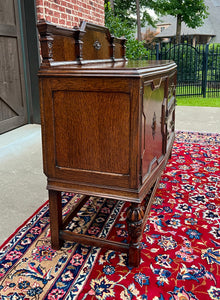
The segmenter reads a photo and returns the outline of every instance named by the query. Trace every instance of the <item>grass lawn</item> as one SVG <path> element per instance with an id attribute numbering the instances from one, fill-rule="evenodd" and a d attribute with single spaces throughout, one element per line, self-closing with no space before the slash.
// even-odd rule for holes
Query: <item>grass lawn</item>
<path id="1" fill-rule="evenodd" d="M 180 106 L 198 106 L 215 107 L 220 107 L 220 97 L 216 98 L 212 98 L 194 97 L 183 97 L 177 96 L 177 105 Z"/>

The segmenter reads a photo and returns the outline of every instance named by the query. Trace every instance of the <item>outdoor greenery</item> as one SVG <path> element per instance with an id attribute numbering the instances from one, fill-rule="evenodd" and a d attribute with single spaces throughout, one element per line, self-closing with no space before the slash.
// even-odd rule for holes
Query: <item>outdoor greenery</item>
<path id="1" fill-rule="evenodd" d="M 161 44 L 161 59 L 171 59 L 178 62 L 179 69 L 181 81 L 188 80 L 201 80 L 202 77 L 203 61 L 204 52 L 208 51 L 207 55 L 208 59 L 207 68 L 207 80 L 220 80 L 220 44 L 210 44 L 205 45 L 203 44 L 199 44 L 194 47 L 186 41 L 183 43 L 178 45 L 174 45 L 170 43 Z"/>
<path id="2" fill-rule="evenodd" d="M 135 28 L 135 32 L 137 33 L 137 38 L 140 42 L 142 40 L 141 33 L 141 27 L 145 26 L 146 23 L 156 28 L 155 24 L 156 20 L 151 15 L 148 10 L 149 6 L 149 0 L 105 0 L 105 4 L 109 4 L 109 5 L 114 16 L 117 16 L 120 20 L 120 21 L 124 23 L 125 22 L 129 27 Z"/>
<path id="3" fill-rule="evenodd" d="M 198 106 L 215 107 L 220 107 L 220 98 L 208 98 L 196 97 L 192 97 L 186 96 L 188 97 L 177 97 L 177 105 L 180 106 Z"/>
<path id="4" fill-rule="evenodd" d="M 203 20 L 207 15 L 206 7 L 204 7 L 204 0 L 193 0 L 133 0 L 105 0 L 105 24 L 109 29 L 111 34 L 117 37 L 123 36 L 127 39 L 126 48 L 126 57 L 130 60 L 135 60 L 164 59 L 173 60 L 177 63 L 178 69 L 177 77 L 178 81 L 177 90 L 177 95 L 194 94 L 194 100 L 196 95 L 211 96 L 218 96 L 220 85 L 220 44 L 208 45 L 198 45 L 194 46 L 188 41 L 181 43 L 183 44 L 161 43 L 160 45 L 155 42 L 148 45 L 136 38 L 137 6 L 147 13 L 142 16 L 142 21 L 146 21 L 148 15 L 147 8 L 154 8 L 156 12 L 165 13 L 165 8 L 167 8 L 167 13 L 172 14 L 169 10 L 172 7 L 174 16 L 177 12 L 181 17 L 181 22 L 183 21 L 189 26 L 196 27 L 202 24 Z M 216 101 L 214 103 L 208 98 L 208 105 L 215 105 Z M 203 13 L 197 15 L 202 8 L 204 8 Z M 203 100 L 198 103 L 205 105 Z M 190 14 L 187 9 L 191 10 Z M 183 8 L 183 1 L 185 5 Z M 188 21 L 186 16 L 188 16 Z"/>
<path id="5" fill-rule="evenodd" d="M 149 4 L 151 8 L 154 8 L 154 10 L 162 15 L 171 15 L 177 18 L 176 37 L 176 43 L 180 43 L 181 27 L 181 23 L 184 22 L 187 26 L 191 28 L 195 28 L 200 26 L 204 23 L 204 19 L 207 18 L 208 14 L 208 7 L 205 5 L 204 0 L 153 0 L 149 0 Z"/>
<path id="6" fill-rule="evenodd" d="M 208 94 L 213 94 L 211 95 L 218 97 L 220 90 L 220 44 L 200 44 L 193 46 L 187 41 L 180 44 L 164 43 L 160 44 L 159 50 L 157 54 L 160 58 L 165 60 L 170 59 L 175 61 L 178 67 L 177 70 L 177 77 L 178 81 L 177 90 L 177 95 L 184 95 L 189 94 L 209 96 Z"/>
<path id="7" fill-rule="evenodd" d="M 109 0 L 105 0 L 105 4 L 109 3 L 113 12 L 115 16 L 116 14 L 122 21 L 126 21 L 129 25 L 129 26 L 136 27 L 137 21 L 137 15 L 136 17 L 137 9 L 137 1 L 135 0 Z M 155 22 L 151 15 L 149 13 L 147 9 L 150 5 L 149 0 L 139 0 L 139 4 L 138 2 L 139 7 L 142 12 L 141 17 L 141 25 L 144 25 L 143 26 L 147 23 L 153 26 L 155 26 Z"/>
<path id="8" fill-rule="evenodd" d="M 211 44 L 213 45 L 209 45 L 208 52 L 209 50 L 208 67 L 208 76 L 215 79 L 216 80 L 220 81 L 220 48 L 220 44 Z M 214 70 L 214 72 L 210 71 L 213 70 Z"/>
<path id="9" fill-rule="evenodd" d="M 126 37 L 127 41 L 126 46 L 126 57 L 129 59 L 142 59 L 146 57 L 147 53 L 147 49 L 145 49 L 143 41 L 139 41 L 135 39 L 135 33 L 136 27 L 129 22 L 126 18 L 123 19 L 119 16 L 114 14 L 109 2 L 105 5 L 105 26 L 108 27 L 111 33 L 112 34 L 117 37 L 122 37 L 122 36 Z"/>
<path id="10" fill-rule="evenodd" d="M 164 14 L 170 14 L 178 17 L 190 27 L 194 28 L 201 25 L 205 17 L 207 17 L 207 10 L 203 0 L 174 0 L 170 1 L 166 0 L 128 0 L 124 1 L 118 0 L 105 0 L 105 24 L 109 29 L 112 34 L 118 37 L 124 36 L 127 40 L 127 59 L 148 59 L 149 54 L 145 46 L 144 41 L 140 41 L 140 30 L 140 25 L 145 25 L 147 23 L 155 27 L 156 20 L 149 14 L 149 8 L 154 10 L 157 14 L 166 15 Z M 136 39 L 136 32 L 138 37 Z M 137 29 L 137 23 L 139 23 Z"/>
<path id="11" fill-rule="evenodd" d="M 150 25 L 155 27 L 156 20 L 150 13 L 149 9 L 153 9 L 157 16 L 171 15 L 177 17 L 177 31 L 176 29 L 177 42 L 178 44 L 181 31 L 181 23 L 185 22 L 188 27 L 193 28 L 199 27 L 203 24 L 204 20 L 208 15 L 208 6 L 207 8 L 203 0 L 138 0 L 105 0 L 105 4 L 109 5 L 114 16 L 117 16 L 121 22 L 125 22 L 131 27 L 136 27 L 137 37 L 139 41 L 142 39 L 141 34 L 141 26 L 143 26 L 147 23 Z"/>

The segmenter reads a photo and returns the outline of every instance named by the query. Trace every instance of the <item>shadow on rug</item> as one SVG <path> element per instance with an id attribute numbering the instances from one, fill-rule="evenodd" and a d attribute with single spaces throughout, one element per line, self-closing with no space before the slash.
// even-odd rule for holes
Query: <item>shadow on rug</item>
<path id="1" fill-rule="evenodd" d="M 139 268 L 128 268 L 126 254 L 108 250 L 67 242 L 60 251 L 54 251 L 50 246 L 49 216 L 48 203 L 44 205 L 3 244 L 0 249 L 0 300 L 43 299 L 140 299 L 157 300 L 168 299 L 191 300 L 220 299 L 220 227 L 219 223 L 220 207 L 219 197 L 220 181 L 219 155 L 220 135 L 183 132 L 177 132 L 172 154 L 161 180 L 144 232 L 142 243 L 142 259 Z M 69 226 L 69 230 L 86 234 L 104 237 L 126 242 L 127 236 L 127 230 L 125 219 L 127 205 L 119 201 L 95 197 L 91 197 L 78 215 Z M 63 194 L 63 211 L 66 215 L 81 195 Z"/>

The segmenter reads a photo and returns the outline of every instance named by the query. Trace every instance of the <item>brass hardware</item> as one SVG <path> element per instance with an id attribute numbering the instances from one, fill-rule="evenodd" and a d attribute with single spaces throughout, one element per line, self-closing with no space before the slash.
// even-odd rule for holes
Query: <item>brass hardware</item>
<path id="1" fill-rule="evenodd" d="M 100 50 L 101 48 L 101 44 L 98 40 L 96 41 L 95 41 L 93 45 L 96 50 Z"/>

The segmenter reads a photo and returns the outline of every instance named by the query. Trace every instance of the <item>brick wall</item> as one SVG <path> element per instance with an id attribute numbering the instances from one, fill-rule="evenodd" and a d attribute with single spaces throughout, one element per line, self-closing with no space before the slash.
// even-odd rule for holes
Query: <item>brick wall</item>
<path id="1" fill-rule="evenodd" d="M 59 25 L 63 27 L 71 28 L 77 25 L 78 26 L 81 20 L 83 20 L 100 25 L 104 25 L 104 0 L 45 0 L 36 0 L 36 4 L 37 18 L 38 20 L 43 19 L 55 24 Z"/>

